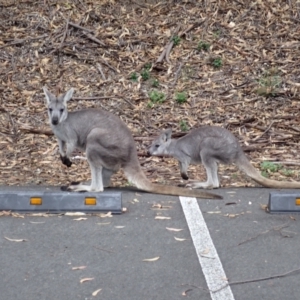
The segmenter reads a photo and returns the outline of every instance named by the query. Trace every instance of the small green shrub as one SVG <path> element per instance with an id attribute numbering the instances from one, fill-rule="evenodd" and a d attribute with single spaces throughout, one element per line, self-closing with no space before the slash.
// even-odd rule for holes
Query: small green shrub
<path id="1" fill-rule="evenodd" d="M 280 75 L 276 74 L 279 72 L 274 68 L 270 70 L 265 72 L 257 81 L 259 86 L 256 91 L 257 94 L 265 97 L 276 96 L 279 87 L 282 81 Z"/>
<path id="2" fill-rule="evenodd" d="M 143 69 L 141 73 L 141 76 L 144 81 L 148 80 L 150 78 L 150 74 L 148 69 Z"/>
<path id="3" fill-rule="evenodd" d="M 182 39 L 178 36 L 174 36 L 172 39 L 174 46 L 180 45 L 179 44 L 181 40 Z"/>
<path id="4" fill-rule="evenodd" d="M 134 72 L 130 75 L 130 79 L 133 81 L 137 81 L 138 79 L 138 74 L 135 72 Z"/>
<path id="5" fill-rule="evenodd" d="M 177 92 L 175 96 L 176 103 L 177 102 L 180 104 L 185 103 L 187 100 L 187 94 L 184 92 Z"/>
<path id="6" fill-rule="evenodd" d="M 219 57 L 214 59 L 213 59 L 211 63 L 211 65 L 215 68 L 221 68 L 223 64 L 222 61 L 223 60 Z"/>
<path id="7" fill-rule="evenodd" d="M 152 103 L 163 103 L 165 100 L 165 94 L 156 90 L 153 90 L 149 92 L 149 97 Z"/>
<path id="8" fill-rule="evenodd" d="M 189 129 L 189 127 L 186 121 L 182 120 L 181 120 L 179 124 L 180 125 L 180 129 L 183 131 L 188 131 Z"/>
<path id="9" fill-rule="evenodd" d="M 159 81 L 156 79 L 155 78 L 152 82 L 152 86 L 157 88 L 159 85 Z"/>
<path id="10" fill-rule="evenodd" d="M 200 41 L 198 44 L 197 49 L 198 51 L 205 50 L 203 51 L 208 51 L 210 47 L 210 44 L 204 41 Z"/>
<path id="11" fill-rule="evenodd" d="M 285 176 L 289 177 L 294 175 L 294 171 L 289 169 L 282 169 L 281 171 Z"/>
<path id="12" fill-rule="evenodd" d="M 274 162 L 265 161 L 263 162 L 262 162 L 260 166 L 262 171 L 269 172 L 278 172 L 278 170 L 282 169 L 282 165 L 273 163 Z"/>
<path id="13" fill-rule="evenodd" d="M 152 63 L 147 63 L 144 65 L 144 69 L 149 70 L 151 69 L 152 65 Z"/>
<path id="14" fill-rule="evenodd" d="M 154 103 L 150 101 L 147 103 L 147 107 L 149 108 L 153 108 L 154 107 Z"/>

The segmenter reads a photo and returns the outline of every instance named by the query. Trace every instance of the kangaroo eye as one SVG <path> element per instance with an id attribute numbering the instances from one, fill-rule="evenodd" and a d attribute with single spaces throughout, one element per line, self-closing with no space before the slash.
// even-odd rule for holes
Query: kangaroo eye
<path id="1" fill-rule="evenodd" d="M 60 112 L 63 113 L 64 109 L 62 108 L 61 110 L 60 108 Z"/>
<path id="2" fill-rule="evenodd" d="M 49 109 L 50 114 L 53 110 L 52 108 L 49 108 Z"/>
<path id="3" fill-rule="evenodd" d="M 161 145 L 157 144 L 156 143 L 155 148 L 159 148 L 159 146 Z"/>

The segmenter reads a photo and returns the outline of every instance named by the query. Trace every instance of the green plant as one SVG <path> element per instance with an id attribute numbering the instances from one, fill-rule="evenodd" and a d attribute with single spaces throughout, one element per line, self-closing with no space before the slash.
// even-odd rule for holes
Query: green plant
<path id="1" fill-rule="evenodd" d="M 154 107 L 154 103 L 150 101 L 147 103 L 147 107 L 149 108 L 153 108 Z"/>
<path id="2" fill-rule="evenodd" d="M 197 49 L 198 51 L 205 50 L 203 51 L 207 51 L 209 50 L 210 44 L 204 41 L 200 41 L 198 44 Z"/>
<path id="3" fill-rule="evenodd" d="M 216 58 L 211 61 L 211 65 L 215 68 L 219 68 L 221 67 L 223 63 L 222 62 L 222 58 L 218 57 L 219 58 Z"/>
<path id="4" fill-rule="evenodd" d="M 176 35 L 176 37 L 175 35 L 172 39 L 174 46 L 176 46 L 180 43 L 181 39 L 180 37 Z"/>
<path id="5" fill-rule="evenodd" d="M 157 88 L 159 85 L 159 81 L 156 79 L 155 78 L 152 82 L 152 86 Z"/>
<path id="6" fill-rule="evenodd" d="M 238 174 L 237 173 L 233 173 L 232 175 L 231 173 L 231 178 L 234 179 L 238 179 Z"/>
<path id="7" fill-rule="evenodd" d="M 184 92 L 177 92 L 175 96 L 175 99 L 178 103 L 182 104 L 180 103 L 185 103 L 187 100 L 187 94 Z"/>
<path id="8" fill-rule="evenodd" d="M 138 74 L 136 72 L 132 72 L 134 73 L 131 73 L 130 78 L 132 81 L 137 81 L 138 79 Z"/>
<path id="9" fill-rule="evenodd" d="M 189 129 L 189 127 L 186 121 L 182 120 L 181 120 L 179 124 L 180 125 L 180 129 L 183 131 L 188 131 Z"/>
<path id="10" fill-rule="evenodd" d="M 163 103 L 165 100 L 165 94 L 156 90 L 153 90 L 149 92 L 149 97 L 152 103 Z"/>
<path id="11" fill-rule="evenodd" d="M 149 70 L 151 69 L 152 65 L 152 63 L 147 63 L 144 65 L 144 69 Z"/>
<path id="12" fill-rule="evenodd" d="M 265 97 L 274 96 L 278 93 L 278 89 L 282 81 L 280 75 L 276 74 L 278 73 L 276 68 L 273 68 L 268 71 L 264 72 L 261 77 L 257 80 L 259 86 L 256 91 L 258 95 L 265 96 Z"/>
<path id="13" fill-rule="evenodd" d="M 294 173 L 294 171 L 289 169 L 282 169 L 281 171 L 285 176 L 289 177 L 293 175 Z"/>
<path id="14" fill-rule="evenodd" d="M 213 34 L 214 38 L 219 38 L 221 34 L 221 30 L 219 29 L 218 29 L 214 31 Z"/>
<path id="15" fill-rule="evenodd" d="M 282 165 L 273 163 L 274 162 L 265 161 L 263 162 L 262 162 L 260 166 L 262 171 L 269 172 L 276 172 L 281 169 L 282 169 Z"/>
<path id="16" fill-rule="evenodd" d="M 141 76 L 144 81 L 148 80 L 150 78 L 150 74 L 148 69 L 143 69 L 141 73 Z"/>

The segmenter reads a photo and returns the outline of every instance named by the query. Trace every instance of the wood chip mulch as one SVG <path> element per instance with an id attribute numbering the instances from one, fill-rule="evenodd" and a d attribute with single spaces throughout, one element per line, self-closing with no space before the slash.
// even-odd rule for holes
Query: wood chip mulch
<path id="1" fill-rule="evenodd" d="M 202 1 L 156 1 L 76 0 L 58 1 L 51 0 L 29 1 L 1 0 L 0 5 L 0 185 L 22 185 L 26 184 L 61 185 L 71 181 L 89 180 L 90 176 L 87 162 L 83 159 L 75 159 L 72 167 L 68 168 L 60 163 L 56 141 L 51 133 L 47 117 L 42 86 L 47 86 L 52 92 L 61 93 L 71 87 L 75 87 L 75 95 L 70 104 L 71 110 L 87 107 L 97 107 L 111 111 L 127 123 L 135 138 L 142 166 L 151 181 L 176 185 L 182 183 L 176 163 L 173 159 L 150 158 L 145 156 L 146 150 L 152 139 L 162 129 L 172 127 L 176 137 L 184 133 L 187 129 L 205 124 L 224 126 L 237 136 L 255 167 L 260 168 L 263 161 L 281 162 L 282 167 L 276 172 L 269 171 L 268 177 L 280 180 L 299 180 L 300 148 L 300 104 L 299 99 L 300 79 L 300 2 L 295 0 L 285 1 L 210 0 Z M 222 186 L 249 186 L 254 185 L 233 166 L 224 166 L 219 169 Z M 204 168 L 192 166 L 190 170 L 190 178 L 205 180 Z M 115 186 L 128 184 L 121 171 L 113 177 Z M 79 157 L 85 154 L 75 153 Z"/>

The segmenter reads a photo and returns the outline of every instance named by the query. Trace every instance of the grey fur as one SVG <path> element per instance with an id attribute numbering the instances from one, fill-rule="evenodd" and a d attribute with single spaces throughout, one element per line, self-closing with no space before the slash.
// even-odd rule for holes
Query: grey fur
<path id="1" fill-rule="evenodd" d="M 178 160 L 181 175 L 183 179 L 188 180 L 187 169 L 190 164 L 203 164 L 206 170 L 207 178 L 207 182 L 194 182 L 187 184 L 188 187 L 195 188 L 204 188 L 208 189 L 219 188 L 220 185 L 218 177 L 218 163 L 229 164 L 234 163 L 244 172 L 251 178 L 258 183 L 266 187 L 275 188 L 300 188 L 300 182 L 277 181 L 268 179 L 262 176 L 252 165 L 241 148 L 237 139 L 231 132 L 224 128 L 215 126 L 204 126 L 197 129 L 193 129 L 190 133 L 178 139 L 171 139 L 172 130 L 168 129 L 162 132 L 152 143 L 148 150 L 148 154 L 156 156 L 171 156 Z"/>
<path id="2" fill-rule="evenodd" d="M 69 167 L 71 166 L 70 157 L 75 148 L 85 151 L 91 171 L 91 185 L 75 184 L 69 186 L 67 190 L 76 191 L 94 191 L 101 192 L 106 187 L 110 185 L 110 177 L 122 167 L 128 180 L 134 184 L 140 189 L 146 191 L 160 194 L 179 195 L 204 198 L 221 199 L 219 195 L 186 189 L 170 186 L 157 185 L 152 183 L 147 179 L 140 166 L 134 140 L 130 131 L 126 125 L 116 116 L 106 111 L 92 108 L 72 112 L 68 112 L 67 107 L 67 103 L 72 97 L 74 89 L 70 89 L 68 92 L 61 96 L 57 97 L 51 93 L 45 87 L 43 88 L 47 102 L 49 121 L 53 132 L 57 138 L 59 146 L 59 150 L 62 162 Z"/>

